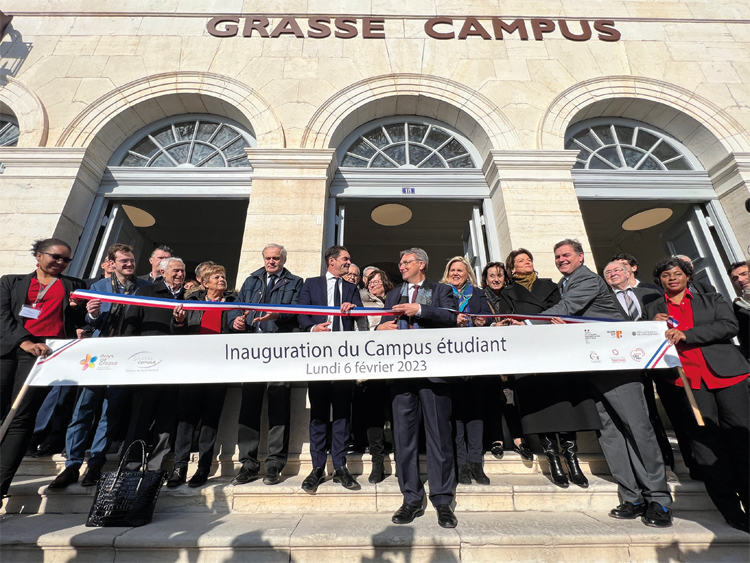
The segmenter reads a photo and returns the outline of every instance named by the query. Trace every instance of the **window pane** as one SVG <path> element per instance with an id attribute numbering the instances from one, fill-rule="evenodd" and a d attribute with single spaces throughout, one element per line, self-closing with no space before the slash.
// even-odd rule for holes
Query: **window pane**
<path id="1" fill-rule="evenodd" d="M 139 167 L 145 167 L 148 160 L 138 156 L 128 154 L 122 162 L 120 166 Z"/>
<path id="2" fill-rule="evenodd" d="M 652 152 L 652 155 L 658 159 L 662 161 L 671 159 L 679 155 L 678 151 L 677 151 L 671 146 L 663 140 Z"/>
<path id="3" fill-rule="evenodd" d="M 382 129 L 383 128 L 378 127 L 377 129 L 371 131 L 364 135 L 365 139 L 366 138 L 379 148 L 386 147 L 389 143 Z"/>
<path id="4" fill-rule="evenodd" d="M 664 170 L 657 161 L 651 157 L 648 157 L 644 163 L 639 167 L 639 170 Z"/>
<path id="5" fill-rule="evenodd" d="M 369 159 L 375 154 L 376 150 L 372 145 L 362 139 L 358 139 L 350 148 L 348 152 L 350 152 Z"/>
<path id="6" fill-rule="evenodd" d="M 617 168 L 619 168 L 623 166 L 616 148 L 611 147 L 600 150 L 597 155 L 606 160 L 610 162 Z"/>
<path id="7" fill-rule="evenodd" d="M 213 139 L 212 143 L 218 147 L 222 147 L 230 141 L 235 139 L 239 134 L 233 129 L 223 124 L 221 128 Z"/>
<path id="8" fill-rule="evenodd" d="M 163 153 L 152 162 L 151 167 L 175 167 L 174 163 Z"/>
<path id="9" fill-rule="evenodd" d="M 422 125 L 408 124 L 409 136 L 409 140 L 416 142 L 421 142 L 427 130 L 427 126 Z"/>
<path id="10" fill-rule="evenodd" d="M 645 153 L 636 149 L 626 147 L 622 147 L 622 151 L 624 158 L 625 156 L 626 165 L 634 169 L 638 163 L 643 157 Z"/>
<path id="11" fill-rule="evenodd" d="M 417 145 L 409 144 L 409 156 L 410 164 L 415 165 L 419 165 L 419 163 L 430 155 L 432 151 L 429 150 L 424 147 Z"/>
<path id="12" fill-rule="evenodd" d="M 585 165 L 583 162 L 579 161 L 577 161 L 573 167 L 573 169 L 584 169 Z"/>
<path id="13" fill-rule="evenodd" d="M 424 164 L 420 165 L 420 168 L 445 168 L 445 164 L 443 162 L 437 154 L 433 154 L 433 156 L 428 159 Z"/>
<path id="14" fill-rule="evenodd" d="M 433 148 L 437 148 L 447 141 L 451 136 L 451 135 L 440 129 L 433 126 L 424 143 L 425 144 Z"/>
<path id="15" fill-rule="evenodd" d="M 16 146 L 20 132 L 19 128 L 15 124 L 8 122 L 0 122 L 0 131 L 2 131 L 2 134 L 0 134 L 0 146 Z"/>
<path id="16" fill-rule="evenodd" d="M 595 139 L 588 129 L 577 134 L 574 138 L 590 149 L 595 150 L 602 146 L 600 142 Z"/>
<path id="17" fill-rule="evenodd" d="M 630 127 L 616 125 L 615 129 L 618 139 L 621 144 L 632 144 L 634 129 Z"/>
<path id="18" fill-rule="evenodd" d="M 230 158 L 242 155 L 246 155 L 244 150 L 248 145 L 244 138 L 241 137 L 234 142 L 225 149 L 225 154 L 226 158 Z"/>
<path id="19" fill-rule="evenodd" d="M 347 154 L 345 158 L 344 158 L 342 162 L 342 166 L 347 167 L 367 167 L 368 162 L 367 160 L 363 160 Z"/>
<path id="20" fill-rule="evenodd" d="M 142 155 L 149 158 L 158 152 L 158 147 L 152 142 L 150 138 L 147 137 L 133 147 L 132 151 Z"/>
<path id="21" fill-rule="evenodd" d="M 177 124 L 175 127 L 179 136 L 180 136 L 180 140 L 192 140 L 195 129 L 195 122 L 187 122 L 185 123 Z"/>
<path id="22" fill-rule="evenodd" d="M 199 124 L 197 137 L 196 138 L 197 140 L 208 141 L 213 133 L 214 133 L 220 124 L 203 122 Z"/>
<path id="23" fill-rule="evenodd" d="M 604 126 L 599 126 L 591 128 L 597 136 L 602 142 L 605 145 L 610 145 L 616 143 L 612 134 L 611 128 L 608 124 Z"/>
<path id="24" fill-rule="evenodd" d="M 447 159 L 466 154 L 467 151 L 460 142 L 455 139 L 453 139 L 444 147 L 440 150 L 440 154 Z"/>
<path id="25" fill-rule="evenodd" d="M 658 138 L 655 136 L 641 129 L 639 129 L 637 134 L 636 145 L 641 148 L 647 151 L 657 142 Z"/>
<path id="26" fill-rule="evenodd" d="M 683 156 L 679 158 L 664 165 L 669 170 L 692 170 L 692 168 Z"/>
<path id="27" fill-rule="evenodd" d="M 595 154 L 591 157 L 589 165 L 589 169 L 596 169 L 613 170 L 614 166 L 598 158 L 598 154 Z"/>
<path id="28" fill-rule="evenodd" d="M 187 163 L 188 159 L 188 155 L 190 146 L 189 143 L 184 143 L 171 148 L 167 151 L 175 160 L 178 164 L 182 164 Z"/>
<path id="29" fill-rule="evenodd" d="M 448 164 L 450 168 L 475 168 L 473 161 L 470 156 L 466 156 L 450 161 Z"/>
<path id="30" fill-rule="evenodd" d="M 195 143 L 191 160 L 191 164 L 197 165 L 203 160 L 210 155 L 215 152 L 215 149 L 212 147 L 198 143 Z"/>
<path id="31" fill-rule="evenodd" d="M 171 126 L 162 129 L 152 135 L 161 145 L 165 147 L 175 142 Z"/>
<path id="32" fill-rule="evenodd" d="M 405 141 L 405 123 L 399 123 L 386 126 L 385 128 L 392 141 L 394 142 Z"/>
<path id="33" fill-rule="evenodd" d="M 405 144 L 400 144 L 398 145 L 392 146 L 384 150 L 383 152 L 400 165 L 405 165 L 406 163 Z"/>
<path id="34" fill-rule="evenodd" d="M 231 167 L 249 167 L 250 165 L 249 161 L 247 160 L 246 156 L 242 156 L 244 157 L 239 157 L 232 160 L 227 163 Z"/>
<path id="35" fill-rule="evenodd" d="M 219 152 L 217 154 L 202 166 L 207 167 L 225 167 L 224 160 Z"/>
<path id="36" fill-rule="evenodd" d="M 395 168 L 396 166 L 392 163 L 384 156 L 382 154 L 378 154 L 373 160 L 371 164 L 371 168 Z"/>

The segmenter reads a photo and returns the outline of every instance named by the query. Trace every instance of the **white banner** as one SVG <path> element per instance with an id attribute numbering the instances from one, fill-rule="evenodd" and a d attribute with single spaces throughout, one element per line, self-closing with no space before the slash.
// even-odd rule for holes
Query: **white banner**
<path id="1" fill-rule="evenodd" d="M 205 383 L 257 381 L 302 381 L 344 379 L 382 379 L 484 375 L 672 368 L 680 365 L 676 350 L 665 341 L 666 322 L 623 322 L 619 323 L 601 323 L 365 332 L 200 335 L 104 338 L 48 341 L 53 351 L 48 357 L 38 361 L 31 375 L 30 385 L 103 385 Z"/>

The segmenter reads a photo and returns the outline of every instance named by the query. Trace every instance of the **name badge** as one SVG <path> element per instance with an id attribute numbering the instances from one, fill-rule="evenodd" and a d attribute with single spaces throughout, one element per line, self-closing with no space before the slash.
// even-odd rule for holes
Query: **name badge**
<path id="1" fill-rule="evenodd" d="M 41 313 L 41 309 L 36 309 L 27 305 L 23 305 L 20 312 L 20 316 L 25 318 L 34 319 L 38 319 Z"/>

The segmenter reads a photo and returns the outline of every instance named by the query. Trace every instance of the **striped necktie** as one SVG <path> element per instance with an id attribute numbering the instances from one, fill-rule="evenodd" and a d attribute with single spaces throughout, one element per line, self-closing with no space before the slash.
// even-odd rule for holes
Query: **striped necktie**
<path id="1" fill-rule="evenodd" d="M 634 301 L 630 296 L 630 289 L 625 290 L 620 291 L 623 295 L 627 310 L 627 313 L 631 320 L 635 321 L 640 318 L 640 314 L 636 305 Z"/>

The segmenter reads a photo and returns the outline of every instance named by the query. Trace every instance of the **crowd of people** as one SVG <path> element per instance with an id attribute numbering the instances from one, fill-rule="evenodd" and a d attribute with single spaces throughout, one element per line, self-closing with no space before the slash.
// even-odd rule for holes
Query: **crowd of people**
<path id="1" fill-rule="evenodd" d="M 489 262 L 477 280 L 471 264 L 460 255 L 449 260 L 439 282 L 428 279 L 429 256 L 420 247 L 401 251 L 397 267 L 402 281 L 395 285 L 386 272 L 371 266 L 360 271 L 343 245 L 325 250 L 325 274 L 304 280 L 286 269 L 287 253 L 281 244 L 268 244 L 262 251 L 263 265 L 248 276 L 238 291 L 229 290 L 225 267 L 210 261 L 199 264 L 194 279 L 186 279 L 186 264 L 164 245 L 155 249 L 149 259 L 152 271 L 138 279 L 133 249 L 124 243 L 110 246 L 99 278 L 84 281 L 62 274 L 71 260 L 71 246 L 56 238 L 34 243 L 35 272 L 0 278 L 1 350 L 0 415 L 4 421 L 36 359 L 47 354 L 46 338 L 180 335 L 187 334 L 366 331 L 530 325 L 542 321 L 507 317 L 546 314 L 558 325 L 566 315 L 623 321 L 667 321 L 666 339 L 674 344 L 706 425 L 698 426 L 680 380 L 672 372 L 618 371 L 575 373 L 574 365 L 562 370 L 570 373 L 383 380 L 334 380 L 309 382 L 311 472 L 302 482 L 302 490 L 313 494 L 326 478 L 329 452 L 334 470 L 333 481 L 352 491 L 361 487 L 346 465 L 351 448 L 368 451 L 373 463 L 368 481 L 376 484 L 387 478 L 385 463 L 389 427 L 403 504 L 391 518 L 395 524 L 407 524 L 424 513 L 425 489 L 419 474 L 419 453 L 425 448 L 430 501 L 435 506 L 440 527 L 455 527 L 455 484 L 491 484 L 482 464 L 486 450 L 499 459 L 510 449 L 529 462 L 534 458 L 525 438 L 537 435 L 555 485 L 589 487 L 578 460 L 577 432 L 595 430 L 621 499 L 609 516 L 619 519 L 641 519 L 647 526 L 672 526 L 672 497 L 667 482 L 667 466 L 675 466 L 672 450 L 656 407 L 655 386 L 692 476 L 703 481 L 710 498 L 730 525 L 748 532 L 750 417 L 749 366 L 750 286 L 747 261 L 729 265 L 728 272 L 738 296 L 731 305 L 708 283 L 695 279 L 688 256 L 669 257 L 655 266 L 653 284 L 639 281 L 637 260 L 629 254 L 614 255 L 600 276 L 586 266 L 583 248 L 577 240 L 565 239 L 554 246 L 554 262 L 562 277 L 558 283 L 537 276 L 532 253 L 522 247 L 510 253 L 505 263 Z M 65 451 L 65 468 L 48 486 L 58 490 L 78 482 L 85 461 L 87 466 L 81 485 L 96 486 L 111 446 L 120 441 L 122 453 L 139 438 L 149 444 L 148 469 L 160 469 L 172 451 L 175 459 L 167 487 L 200 487 L 209 479 L 227 384 L 207 384 L 30 388 L 18 406 L 0 446 L 0 492 L 4 499 L 24 455 L 43 456 Z M 260 479 L 268 486 L 279 483 L 289 454 L 291 383 L 243 382 L 236 437 L 241 468 L 231 483 L 237 486 Z M 183 301 L 288 304 L 335 307 L 343 312 L 362 306 L 392 310 L 395 314 L 364 317 L 184 309 Z M 87 287 L 98 292 L 175 299 L 174 309 L 71 299 L 71 292 Z M 259 459 L 263 397 L 268 397 L 266 459 Z M 188 477 L 188 464 L 196 430 L 198 449 L 197 471 Z M 504 443 L 503 418 L 513 442 Z M 127 464 L 134 470 L 141 461 L 132 458 Z"/>

